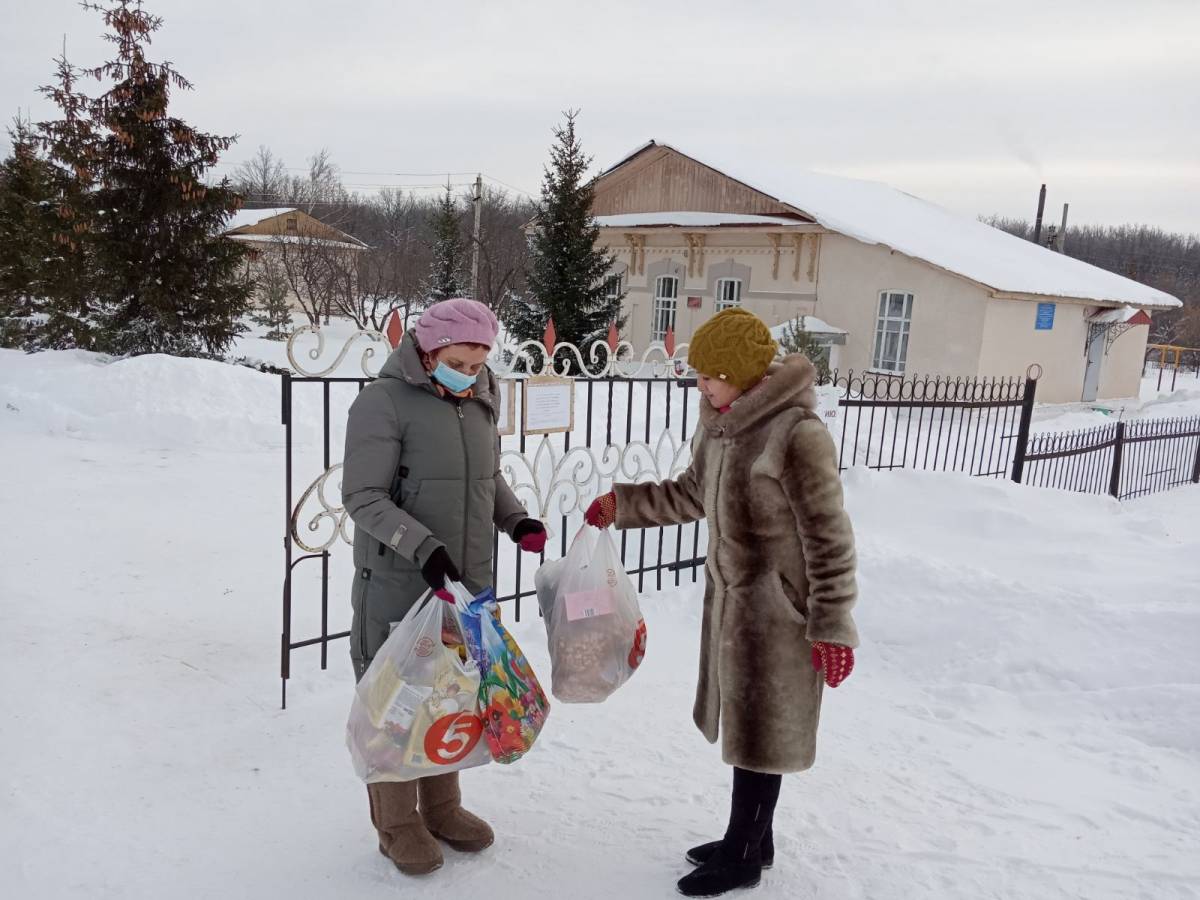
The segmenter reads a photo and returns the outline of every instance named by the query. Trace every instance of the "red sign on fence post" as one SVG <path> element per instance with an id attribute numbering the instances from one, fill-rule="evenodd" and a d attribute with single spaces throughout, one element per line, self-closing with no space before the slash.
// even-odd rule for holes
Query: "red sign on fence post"
<path id="1" fill-rule="evenodd" d="M 393 310 L 388 319 L 385 329 L 386 336 L 392 348 L 395 349 L 398 345 L 403 336 L 404 330 L 398 310 Z"/>

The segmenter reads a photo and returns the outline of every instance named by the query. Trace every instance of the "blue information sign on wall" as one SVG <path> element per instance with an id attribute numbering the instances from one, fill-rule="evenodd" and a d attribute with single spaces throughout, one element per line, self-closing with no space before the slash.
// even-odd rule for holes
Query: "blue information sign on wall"
<path id="1" fill-rule="evenodd" d="M 1037 309 L 1035 330 L 1051 330 L 1054 324 L 1056 304 L 1052 303 L 1039 303 Z"/>

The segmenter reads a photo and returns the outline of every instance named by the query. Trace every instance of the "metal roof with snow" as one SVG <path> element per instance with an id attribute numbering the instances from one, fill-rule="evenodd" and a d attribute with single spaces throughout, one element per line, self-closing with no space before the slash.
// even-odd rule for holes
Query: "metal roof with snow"
<path id="1" fill-rule="evenodd" d="M 280 242 L 314 244 L 333 246 L 341 246 L 356 249 L 370 249 L 369 245 L 352 235 L 317 219 L 295 208 L 266 208 L 250 210 L 243 209 L 233 214 L 222 232 L 225 236 L 235 240 L 254 243 L 275 243 Z M 252 227 L 268 221 L 294 212 L 307 217 L 329 233 L 343 235 L 345 240 L 326 238 L 317 238 L 308 234 L 300 235 L 284 233 L 281 229 L 277 234 L 237 233 L 240 229 Z"/>
<path id="2" fill-rule="evenodd" d="M 882 183 L 834 176 L 780 166 L 774 187 L 764 187 L 768 179 L 746 178 L 715 160 L 707 162 L 669 145 L 650 140 L 601 174 L 603 178 L 652 148 L 667 149 L 773 199 L 797 213 L 810 217 L 825 228 L 863 242 L 887 247 L 983 285 L 1002 295 L 1080 299 L 1104 304 L 1163 309 L 1177 308 L 1183 304 L 1170 294 L 1040 246 Z"/>
<path id="3" fill-rule="evenodd" d="M 734 226 L 781 226 L 812 225 L 808 220 L 797 216 L 793 217 L 784 216 L 684 211 L 641 213 L 597 216 L 593 218 L 598 227 L 627 228 L 652 227 L 687 227 L 692 228 Z"/>
<path id="4" fill-rule="evenodd" d="M 262 209 L 241 209 L 234 213 L 226 224 L 225 233 L 232 232 L 245 227 L 251 227 L 273 218 L 289 213 L 296 212 L 296 208 L 266 208 Z"/>

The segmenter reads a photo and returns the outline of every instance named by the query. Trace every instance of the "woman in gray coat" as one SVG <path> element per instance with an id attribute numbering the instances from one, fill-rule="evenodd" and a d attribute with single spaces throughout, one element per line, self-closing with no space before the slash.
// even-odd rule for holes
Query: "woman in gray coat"
<path id="1" fill-rule="evenodd" d="M 541 523 L 530 518 L 499 472 L 499 384 L 485 363 L 499 330 L 495 317 L 485 305 L 469 299 L 450 299 L 431 306 L 386 361 L 378 379 L 363 389 L 349 410 L 342 487 L 343 503 L 355 525 L 354 557 L 356 572 L 352 593 L 351 657 L 359 679 L 388 636 L 390 623 L 398 622 L 429 589 L 442 590 L 448 580 L 461 581 L 475 593 L 492 585 L 493 526 L 505 532 L 527 552 L 541 553 L 547 536 Z M 494 842 L 490 826 L 462 808 L 457 772 L 400 783 L 368 784 L 372 821 L 379 835 L 379 848 L 404 874 L 424 874 L 441 867 L 443 860 L 437 837 L 459 851 L 480 851 Z"/>

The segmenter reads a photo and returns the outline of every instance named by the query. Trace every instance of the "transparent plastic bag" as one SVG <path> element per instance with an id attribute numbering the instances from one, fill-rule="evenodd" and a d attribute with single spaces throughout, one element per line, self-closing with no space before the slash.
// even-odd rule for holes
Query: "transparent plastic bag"
<path id="1" fill-rule="evenodd" d="M 479 709 L 480 677 L 478 665 L 468 649 L 462 617 L 466 609 L 460 603 L 450 604 L 428 593 L 393 630 L 358 683 L 347 726 L 347 742 L 357 774 L 366 782 L 405 781 L 483 765 L 491 761 Z"/>
<path id="2" fill-rule="evenodd" d="M 643 659 L 646 645 L 646 630 L 634 585 L 625 572 L 610 531 L 583 526 L 563 559 L 543 565 L 535 576 L 535 586 L 547 632 L 550 658 L 552 695 L 565 703 L 600 703 L 631 678 Z"/>

